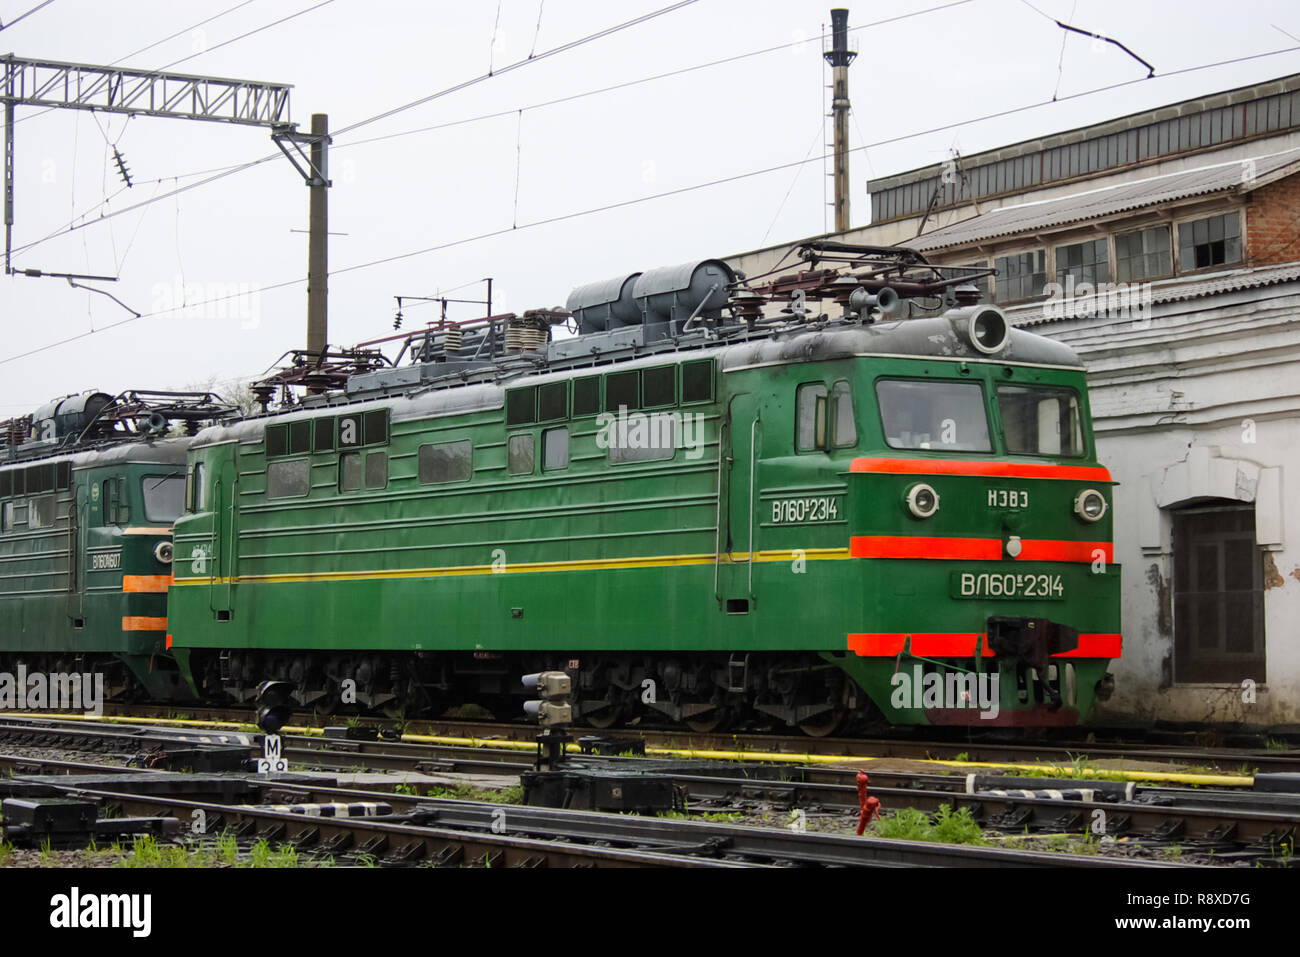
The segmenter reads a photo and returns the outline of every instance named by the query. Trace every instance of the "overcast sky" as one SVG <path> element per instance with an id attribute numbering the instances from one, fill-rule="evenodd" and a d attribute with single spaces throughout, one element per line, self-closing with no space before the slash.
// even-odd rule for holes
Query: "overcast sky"
<path id="1" fill-rule="evenodd" d="M 435 295 L 492 276 L 497 311 L 561 305 L 575 285 L 660 265 L 727 255 L 820 233 L 827 225 L 825 144 L 830 143 L 821 34 L 832 4 L 807 0 L 699 0 L 655 19 L 487 80 L 336 138 L 332 158 L 330 270 L 443 247 L 330 276 L 330 343 L 347 344 L 391 333 L 397 295 Z M 0 418 L 30 412 L 50 398 L 87 389 L 165 388 L 260 374 L 288 349 L 305 345 L 307 187 L 263 129 L 215 123 L 17 108 L 15 266 L 120 277 L 101 286 L 145 317 L 109 328 L 132 315 L 109 299 L 50 278 L 0 277 Z M 869 223 L 866 180 L 939 161 L 954 147 L 965 154 L 1191 97 L 1300 72 L 1300 51 L 1167 76 L 1193 67 L 1300 46 L 1300 7 L 1290 0 L 1173 3 L 1163 0 L 971 0 L 908 0 L 849 4 L 851 28 L 916 11 L 919 15 L 852 32 L 852 146 L 853 225 Z M 307 129 L 315 112 L 328 113 L 334 131 L 670 4 L 673 0 L 497 0 L 417 2 L 396 0 L 58 0 L 0 31 L 0 53 L 293 84 L 292 119 Z M 1092 95 L 1072 95 L 1144 77 L 1147 70 L 1115 47 L 1062 33 L 1051 17 L 1118 39 L 1156 67 L 1156 77 Z M 783 45 L 783 49 L 546 107 L 538 104 Z M 164 194 L 206 178 L 196 175 L 271 155 L 277 159 L 174 196 Z M 813 162 L 659 199 L 646 197 L 809 159 Z M 0 21 L 8 25 L 40 0 L 0 0 Z M 180 310 L 174 307 L 243 290 L 252 296 Z M 121 151 L 135 184 L 122 185 L 109 144 Z M 407 307 L 404 329 L 419 327 L 433 311 Z M 987 121 L 978 117 L 1054 99 L 1074 97 Z M 537 223 L 613 204 L 628 204 L 547 224 Z M 451 294 L 481 299 L 481 283 Z"/>

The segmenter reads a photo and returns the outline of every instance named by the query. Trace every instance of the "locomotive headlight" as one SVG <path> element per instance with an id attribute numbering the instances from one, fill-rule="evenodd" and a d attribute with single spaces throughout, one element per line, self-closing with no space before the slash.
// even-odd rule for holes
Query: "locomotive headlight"
<path id="1" fill-rule="evenodd" d="M 925 519 L 934 515 L 939 509 L 940 499 L 938 494 L 930 485 L 923 483 L 916 483 L 909 488 L 906 497 L 906 504 L 909 512 L 918 519 Z"/>
<path id="2" fill-rule="evenodd" d="M 165 564 L 169 564 L 173 561 L 174 548 L 172 542 L 160 542 L 155 546 L 154 553 L 157 560 L 161 563 Z"/>
<path id="3" fill-rule="evenodd" d="M 1080 519 L 1090 523 L 1099 521 L 1105 514 L 1107 510 L 1107 504 L 1103 494 L 1093 489 L 1088 489 L 1079 493 L 1074 499 L 1073 510 Z"/>

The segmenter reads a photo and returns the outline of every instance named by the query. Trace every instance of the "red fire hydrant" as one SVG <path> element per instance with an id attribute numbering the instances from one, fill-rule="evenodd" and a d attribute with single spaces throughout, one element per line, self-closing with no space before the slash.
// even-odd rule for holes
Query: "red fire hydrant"
<path id="1" fill-rule="evenodd" d="M 868 795 L 869 777 L 865 771 L 859 771 L 856 776 L 856 782 L 859 796 L 860 812 L 857 834 L 862 835 L 868 822 L 874 817 L 880 817 L 881 801 L 876 797 Z"/>

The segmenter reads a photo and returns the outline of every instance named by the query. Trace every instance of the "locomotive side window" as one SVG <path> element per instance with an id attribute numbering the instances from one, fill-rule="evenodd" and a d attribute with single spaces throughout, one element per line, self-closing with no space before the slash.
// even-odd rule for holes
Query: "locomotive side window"
<path id="1" fill-rule="evenodd" d="M 706 401 L 711 401 L 713 397 L 713 359 L 688 362 L 682 365 L 682 403 L 688 403 Z"/>
<path id="2" fill-rule="evenodd" d="M 568 383 L 564 381 L 544 384 L 538 388 L 538 421 L 547 422 L 567 418 L 568 412 Z"/>
<path id="3" fill-rule="evenodd" d="M 650 415 L 635 413 L 622 418 L 608 417 L 613 420 L 604 426 L 611 464 L 667 460 L 674 457 L 676 450 L 676 416 L 670 412 Z"/>
<path id="4" fill-rule="evenodd" d="M 288 453 L 288 425 L 278 425 L 272 426 L 268 425 L 265 429 L 265 454 L 267 458 L 279 457 Z"/>
<path id="5" fill-rule="evenodd" d="M 600 411 L 601 400 L 600 384 L 601 380 L 599 376 L 592 376 L 576 380 L 573 386 L 572 415 L 576 418 L 584 416 L 595 415 Z"/>
<path id="6" fill-rule="evenodd" d="M 832 389 L 831 397 L 834 419 L 834 445 L 838 448 L 850 447 L 856 445 L 858 440 L 850 386 L 847 381 L 841 380 L 835 383 Z"/>
<path id="7" fill-rule="evenodd" d="M 183 513 L 185 487 L 185 479 L 178 475 L 145 475 L 142 480 L 142 488 L 146 518 L 152 522 L 172 523 Z"/>
<path id="8" fill-rule="evenodd" d="M 535 443 L 534 436 L 530 433 L 510 435 L 508 445 L 508 470 L 510 474 L 515 475 L 522 474 L 529 475 L 533 473 L 535 465 Z"/>
<path id="9" fill-rule="evenodd" d="M 333 417 L 325 417 L 314 420 L 314 451 L 333 451 L 335 443 L 335 435 L 336 423 Z"/>
<path id="10" fill-rule="evenodd" d="M 46 528 L 54 525 L 57 502 L 56 495 L 39 495 L 28 500 L 28 528 Z"/>
<path id="11" fill-rule="evenodd" d="M 9 471 L 2 471 L 0 474 L 0 498 L 5 498 L 13 494 L 13 474 Z"/>
<path id="12" fill-rule="evenodd" d="M 544 430 L 542 437 L 543 451 L 543 471 L 549 471 L 567 468 L 569 461 L 569 435 L 567 427 Z"/>
<path id="13" fill-rule="evenodd" d="M 472 445 L 469 439 L 460 441 L 420 446 L 418 456 L 419 481 L 423 484 L 435 484 L 470 480 L 473 474 L 472 459 Z"/>
<path id="14" fill-rule="evenodd" d="M 804 383 L 798 387 L 796 399 L 796 449 L 801 452 L 825 448 L 826 422 L 826 405 L 827 389 L 823 383 Z"/>
<path id="15" fill-rule="evenodd" d="M 267 469 L 266 487 L 268 498 L 278 498 L 303 496 L 308 494 L 310 485 L 310 462 L 305 459 L 293 460 L 269 463 Z"/>
<path id="16" fill-rule="evenodd" d="M 309 419 L 294 422 L 289 425 L 289 454 L 303 454 L 311 451 L 312 423 Z"/>
<path id="17" fill-rule="evenodd" d="M 506 398 L 506 425 L 510 426 L 531 424 L 537 420 L 537 386 L 531 386 L 509 391 Z"/>
<path id="18" fill-rule="evenodd" d="M 645 408 L 652 408 L 676 405 L 676 366 L 666 366 L 644 370 L 643 377 L 643 395 Z"/>
<path id="19" fill-rule="evenodd" d="M 124 480 L 119 478 L 105 480 L 102 485 L 103 521 L 104 526 L 115 525 L 125 525 L 129 520 L 129 507 L 126 501 Z"/>
<path id="20" fill-rule="evenodd" d="M 14 520 L 15 504 L 13 501 L 6 501 L 0 511 L 0 531 L 9 531 L 13 529 Z"/>
<path id="21" fill-rule="evenodd" d="M 1013 454 L 1078 457 L 1085 453 L 1077 394 L 1071 389 L 1015 386 L 1000 386 L 997 391 L 998 407 L 1001 418 L 1007 451 Z"/>
<path id="22" fill-rule="evenodd" d="M 204 484 L 205 472 L 205 465 L 201 462 L 197 462 L 187 477 L 188 485 L 186 492 L 187 510 L 192 513 L 204 511 L 206 504 L 206 489 Z"/>
<path id="23" fill-rule="evenodd" d="M 620 408 L 634 410 L 640 408 L 640 371 L 629 371 L 620 373 L 610 373 L 605 378 L 605 411 L 618 412 Z"/>
<path id="24" fill-rule="evenodd" d="M 367 454 L 365 464 L 365 484 L 367 489 L 383 489 L 387 487 L 388 479 L 388 457 L 386 452 L 380 451 Z"/>
<path id="25" fill-rule="evenodd" d="M 363 469 L 361 453 L 346 453 L 340 456 L 340 490 L 345 492 L 358 490 L 362 488 L 363 482 Z"/>
<path id="26" fill-rule="evenodd" d="M 875 385 L 887 444 L 894 448 L 922 450 L 988 452 L 992 450 L 982 388 L 978 383 L 966 382 L 896 380 L 881 380 Z"/>

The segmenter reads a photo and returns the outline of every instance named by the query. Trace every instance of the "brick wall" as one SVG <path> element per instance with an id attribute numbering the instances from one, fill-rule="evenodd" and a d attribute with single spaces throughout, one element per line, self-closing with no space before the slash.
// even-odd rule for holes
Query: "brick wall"
<path id="1" fill-rule="evenodd" d="M 1300 261 L 1300 175 L 1292 175 L 1254 191 L 1247 206 L 1247 264 L 1253 266 Z"/>

